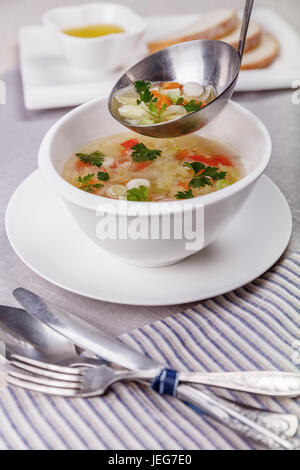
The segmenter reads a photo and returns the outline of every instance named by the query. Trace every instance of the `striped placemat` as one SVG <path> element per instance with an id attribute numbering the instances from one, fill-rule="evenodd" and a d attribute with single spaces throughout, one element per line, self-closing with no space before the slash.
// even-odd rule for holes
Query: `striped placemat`
<path id="1" fill-rule="evenodd" d="M 245 440 L 229 429 L 203 415 L 199 415 L 180 401 L 170 397 L 162 397 L 146 387 L 133 383 L 119 384 L 113 386 L 107 396 L 90 399 L 68 399 L 46 396 L 11 387 L 5 387 L 0 390 L 0 449 L 170 449 L 254 449 L 255 445 Z M 121 340 L 152 358 L 169 366 L 183 370 L 216 371 L 258 370 L 266 369 L 273 370 L 299 371 L 300 361 L 299 279 L 300 275 L 300 251 L 252 283 L 231 293 L 202 302 L 197 307 L 122 335 Z M 270 398 L 252 397 L 235 393 L 234 398 L 263 409 L 281 412 L 292 412 L 300 416 L 300 401 L 288 399 L 275 400 Z M 223 396 L 231 397 L 229 392 L 224 392 Z"/>

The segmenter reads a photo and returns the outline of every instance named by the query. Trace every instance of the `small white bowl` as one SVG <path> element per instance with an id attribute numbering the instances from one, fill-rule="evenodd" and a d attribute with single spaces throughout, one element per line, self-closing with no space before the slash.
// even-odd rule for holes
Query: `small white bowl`
<path id="1" fill-rule="evenodd" d="M 126 64 L 139 45 L 143 37 L 146 27 L 145 21 L 139 16 L 135 14 L 133 10 L 123 5 L 111 3 L 93 3 L 84 5 L 57 8 L 46 11 L 42 17 L 42 21 L 45 26 L 55 41 L 62 49 L 66 58 L 72 66 L 88 71 L 97 72 L 103 74 L 111 72 Z M 62 30 L 96 24 L 115 24 L 122 27 L 126 32 L 122 33 L 110 34 L 93 38 L 80 38 L 63 33 Z"/>
<path id="2" fill-rule="evenodd" d="M 128 263 L 146 267 L 156 267 L 174 264 L 194 253 L 186 249 L 187 238 L 178 239 L 172 232 L 170 239 L 120 239 L 122 238 L 100 240 L 96 234 L 97 226 L 102 217 L 113 217 L 115 213 L 126 219 L 129 224 L 134 218 L 123 212 L 124 207 L 127 211 L 133 205 L 151 209 L 158 202 L 142 202 L 136 203 L 105 198 L 82 191 L 65 181 L 61 175 L 64 164 L 69 157 L 89 142 L 108 135 L 124 132 L 124 128 L 109 114 L 106 97 L 84 104 L 68 113 L 54 124 L 44 138 L 39 151 L 39 168 L 45 180 L 64 202 L 78 225 L 97 245 Z M 228 143 L 238 151 L 241 156 L 247 173 L 245 177 L 231 186 L 216 192 L 190 200 L 160 203 L 164 208 L 163 217 L 167 223 L 171 214 L 179 213 L 184 206 L 189 211 L 200 203 L 204 209 L 204 237 L 203 248 L 213 242 L 217 237 L 221 237 L 224 230 L 237 214 L 253 190 L 258 180 L 265 170 L 270 160 L 272 147 L 270 137 L 265 127 L 257 117 L 242 106 L 230 101 L 218 117 L 198 133 L 208 138 L 221 140 Z M 153 214 L 145 215 L 147 224 L 153 221 Z M 101 214 L 97 213 L 101 204 Z"/>

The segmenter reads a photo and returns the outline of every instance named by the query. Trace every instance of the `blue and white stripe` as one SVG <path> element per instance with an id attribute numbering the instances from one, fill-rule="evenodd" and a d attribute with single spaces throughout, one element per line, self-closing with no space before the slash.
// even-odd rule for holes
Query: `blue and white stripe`
<path id="1" fill-rule="evenodd" d="M 135 383 L 120 383 L 113 386 L 110 392 L 104 397 L 89 399 L 68 399 L 46 396 L 11 387 L 0 389 L 0 449 L 190 449 L 254 449 L 254 445 L 223 426 L 197 413 L 174 397 L 160 396 L 152 390 Z M 171 368 L 186 370 L 223 371 L 270 369 L 274 370 L 299 371 L 300 364 L 295 364 L 292 359 L 295 346 L 300 339 L 300 291 L 299 287 L 300 269 L 300 251 L 252 283 L 228 294 L 204 301 L 191 309 L 133 331 L 120 337 L 123 342 Z M 258 407 L 275 411 L 290 411 L 300 416 L 300 401 L 288 399 L 277 400 L 263 397 L 251 397 L 245 394 L 216 391 L 219 395 Z"/>

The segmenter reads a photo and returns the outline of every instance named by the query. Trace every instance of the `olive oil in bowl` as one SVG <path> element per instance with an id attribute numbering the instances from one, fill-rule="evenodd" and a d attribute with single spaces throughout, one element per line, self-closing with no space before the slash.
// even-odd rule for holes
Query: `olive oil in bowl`
<path id="1" fill-rule="evenodd" d="M 94 38 L 106 35 L 119 33 L 123 33 L 125 30 L 121 26 L 114 24 L 96 24 L 92 25 L 88 25 L 83 27 L 79 27 L 67 29 L 62 30 L 63 33 L 72 36 L 82 38 Z"/>

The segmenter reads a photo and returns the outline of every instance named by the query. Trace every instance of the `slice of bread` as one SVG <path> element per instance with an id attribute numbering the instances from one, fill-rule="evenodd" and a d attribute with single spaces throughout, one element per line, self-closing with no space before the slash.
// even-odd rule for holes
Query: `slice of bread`
<path id="1" fill-rule="evenodd" d="M 277 56 L 279 52 L 279 44 L 276 38 L 272 35 L 268 33 L 263 33 L 260 44 L 255 48 L 245 54 L 244 55 L 241 68 L 243 70 L 264 68 L 269 66 L 273 62 Z"/>
<path id="2" fill-rule="evenodd" d="M 249 27 L 248 31 L 245 46 L 245 52 L 250 50 L 258 46 L 261 40 L 262 34 L 262 27 L 257 23 L 249 23 Z M 242 23 L 240 20 L 236 28 L 236 29 L 227 35 L 218 39 L 229 44 L 236 49 L 238 49 L 240 35 Z"/>
<path id="3" fill-rule="evenodd" d="M 149 51 L 152 53 L 178 43 L 200 39 L 215 39 L 226 35 L 235 29 L 238 23 L 238 19 L 235 11 L 228 9 L 221 9 L 204 13 L 193 23 L 171 35 L 162 38 L 156 41 L 150 42 L 148 44 Z"/>

